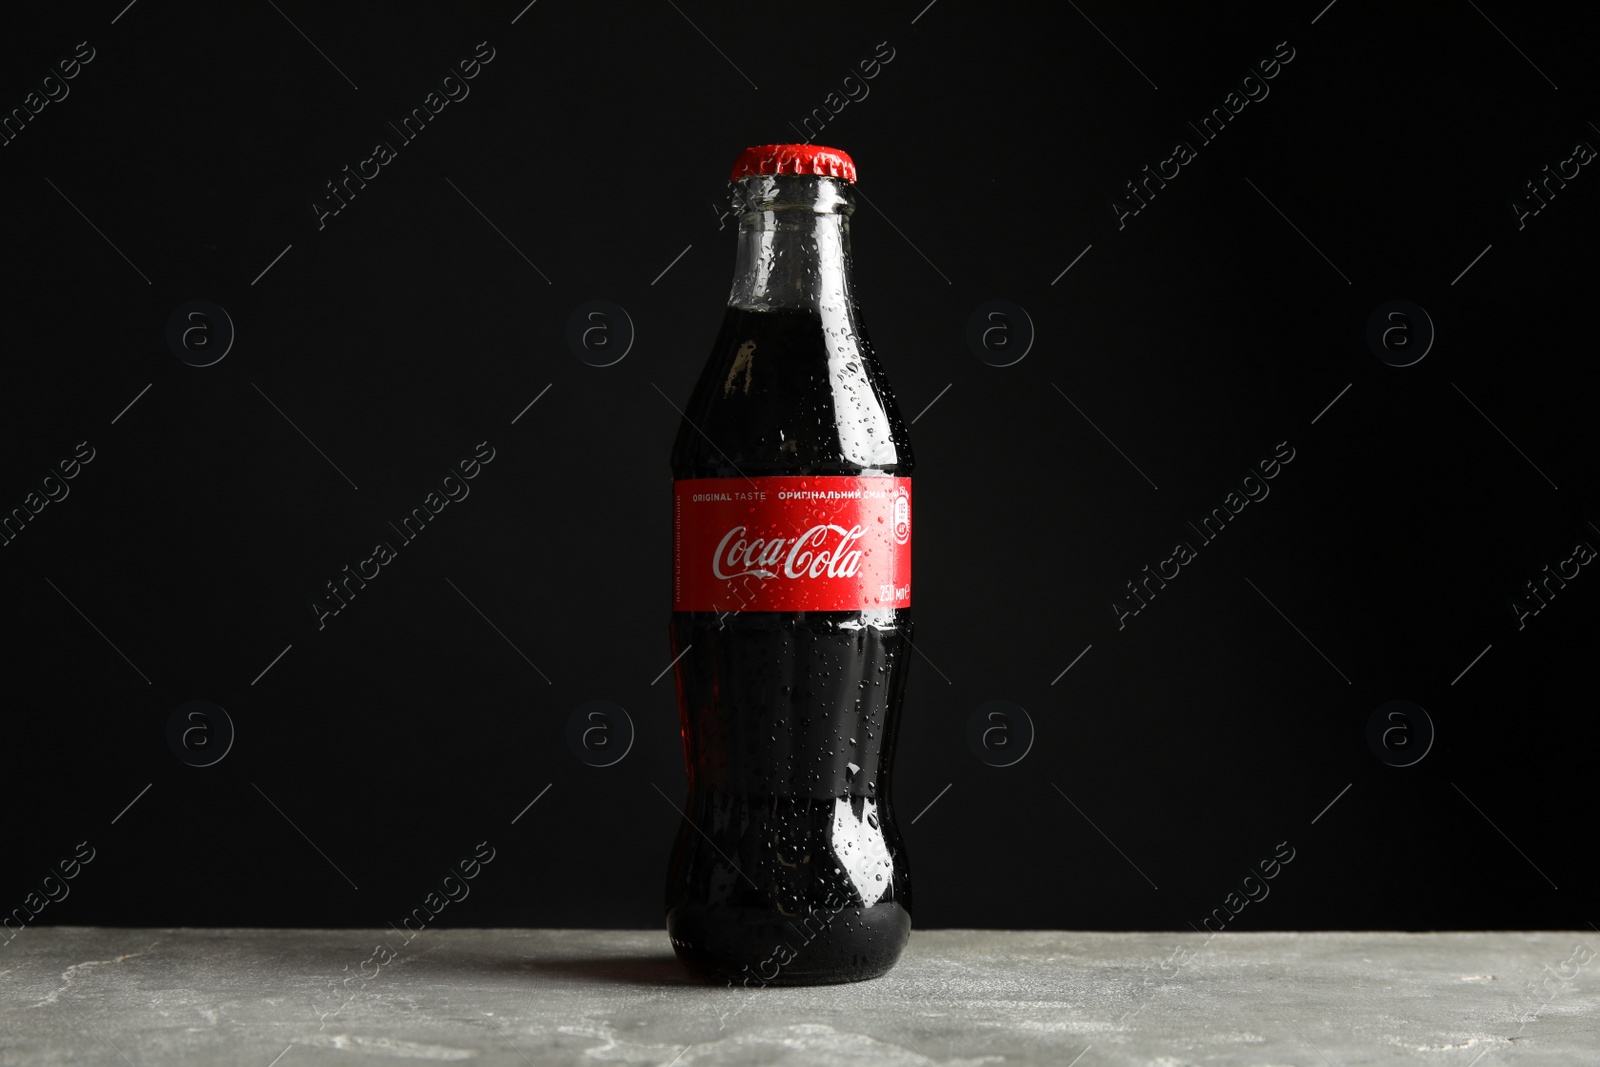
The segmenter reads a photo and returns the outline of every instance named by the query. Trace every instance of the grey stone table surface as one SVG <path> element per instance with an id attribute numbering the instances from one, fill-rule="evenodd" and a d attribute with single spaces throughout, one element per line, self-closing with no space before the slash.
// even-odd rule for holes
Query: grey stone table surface
<path id="1" fill-rule="evenodd" d="M 968 1065 L 1035 1064 L 1084 1067 L 1137 1064 L 1349 1065 L 1395 1063 L 1487 1067 L 1509 1064 L 1600 1064 L 1600 935 L 1593 933 L 1139 933 L 916 931 L 900 964 L 881 980 L 810 988 L 734 988 L 696 983 L 681 972 L 661 931 L 424 930 L 408 943 L 396 932 L 28 927 L 0 948 L 0 1064 L 34 1067 L 60 1063 L 176 1067 L 204 1064 L 283 1067 L 448 1061 L 488 1065 L 733 1065 L 756 1064 Z"/>

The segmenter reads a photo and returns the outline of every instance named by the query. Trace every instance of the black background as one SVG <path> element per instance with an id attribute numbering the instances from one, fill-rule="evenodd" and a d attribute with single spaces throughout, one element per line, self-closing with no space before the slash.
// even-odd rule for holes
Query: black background
<path id="1" fill-rule="evenodd" d="M 96 57 L 1 153 L 6 325 L 0 505 L 8 514 L 80 440 L 96 457 L 0 554 L 4 639 L 1 909 L 10 912 L 83 840 L 96 858 L 34 922 L 379 926 L 401 919 L 483 840 L 496 857 L 439 924 L 657 926 L 683 767 L 666 642 L 670 570 L 668 446 L 721 318 L 734 246 L 722 212 L 727 168 L 743 145 L 782 140 L 884 41 L 894 56 L 815 139 L 851 151 L 862 172 L 853 243 L 865 317 L 907 417 L 916 415 L 918 634 L 894 788 L 915 877 L 919 926 L 1189 929 L 1284 841 L 1295 858 L 1229 928 L 1566 928 L 1594 921 L 1594 638 L 1600 580 L 1586 568 L 1521 629 L 1510 605 L 1522 584 L 1600 536 L 1595 496 L 1593 261 L 1600 182 L 1588 165 L 1520 229 L 1510 201 L 1596 131 L 1595 21 L 1564 5 L 1233 4 L 1220 7 L 825 3 L 329 5 L 110 0 L 6 17 L 0 102 L 8 111 L 84 39 Z M 484 439 L 496 452 L 470 490 L 321 630 L 308 603 Z M 1224 533 L 1120 631 L 1111 601 L 1283 440 L 1296 457 Z M 310 204 L 484 40 L 495 52 L 469 89 L 320 230 Z M 1295 58 L 1121 230 L 1110 202 L 1285 40 Z M 622 305 L 638 334 L 625 360 L 603 369 L 580 361 L 564 340 L 571 312 L 594 298 Z M 624 706 L 638 733 L 624 760 L 595 769 L 567 746 L 568 715 L 595 698 Z M 1421 363 L 1390 367 L 1366 343 L 1368 316 L 1394 298 L 1425 307 L 1438 337 Z M 221 763 L 188 767 L 166 742 L 173 709 L 195 698 L 225 707 L 238 735 Z M 995 769 L 967 746 L 968 716 L 989 699 L 1024 706 L 1037 732 L 1026 759 Z M 238 335 L 221 363 L 190 367 L 166 343 L 169 316 L 191 298 L 225 307 Z M 1420 763 L 1389 767 L 1367 743 L 1368 717 L 1392 698 L 1425 707 L 1438 735 Z M 1022 362 L 995 368 L 967 346 L 968 317 L 991 298 L 1025 307 L 1037 336 Z"/>

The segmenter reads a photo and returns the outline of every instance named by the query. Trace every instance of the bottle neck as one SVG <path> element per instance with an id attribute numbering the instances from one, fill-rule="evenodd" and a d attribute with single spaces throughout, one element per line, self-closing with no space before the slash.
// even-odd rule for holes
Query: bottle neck
<path id="1" fill-rule="evenodd" d="M 728 306 L 747 310 L 812 309 L 827 319 L 855 317 L 856 302 L 852 284 L 848 220 L 855 207 L 849 185 L 840 179 L 810 175 L 752 175 L 735 182 L 734 203 L 740 214 L 735 273 Z"/>

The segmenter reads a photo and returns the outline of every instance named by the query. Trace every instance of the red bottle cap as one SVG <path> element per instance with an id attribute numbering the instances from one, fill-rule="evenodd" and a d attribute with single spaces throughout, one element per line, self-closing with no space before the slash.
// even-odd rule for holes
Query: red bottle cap
<path id="1" fill-rule="evenodd" d="M 805 174 L 841 178 L 852 184 L 856 179 L 855 165 L 848 154 L 838 149 L 808 144 L 772 144 L 746 148 L 736 160 L 731 173 L 731 180 L 738 180 L 751 174 Z"/>

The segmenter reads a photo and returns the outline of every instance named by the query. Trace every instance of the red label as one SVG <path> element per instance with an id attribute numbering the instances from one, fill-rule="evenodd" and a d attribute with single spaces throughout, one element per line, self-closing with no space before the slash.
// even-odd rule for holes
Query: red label
<path id="1" fill-rule="evenodd" d="M 828 611 L 910 607 L 911 580 L 911 479 L 885 476 L 780 476 L 678 480 L 674 482 L 674 611 Z"/>

